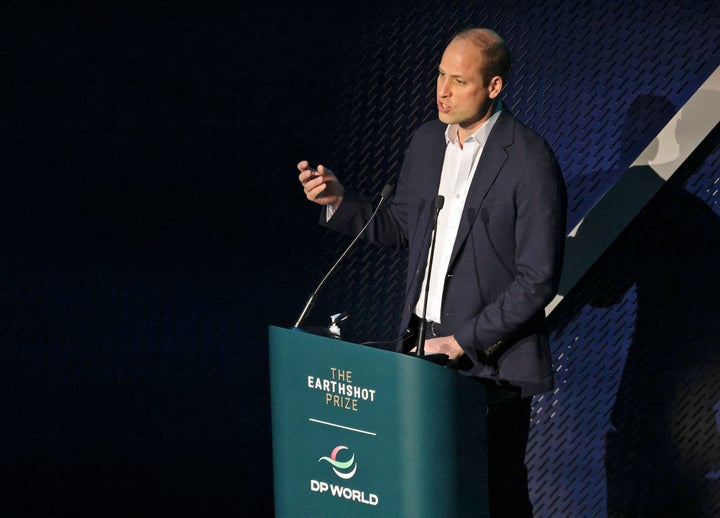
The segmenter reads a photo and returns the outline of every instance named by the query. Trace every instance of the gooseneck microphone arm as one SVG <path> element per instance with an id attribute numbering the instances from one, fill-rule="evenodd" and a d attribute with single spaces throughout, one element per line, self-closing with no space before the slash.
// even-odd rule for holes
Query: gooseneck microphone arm
<path id="1" fill-rule="evenodd" d="M 319 292 L 327 281 L 347 255 L 354 247 L 376 216 L 379 210 L 386 200 L 391 196 L 393 189 L 392 185 L 388 184 L 382 189 L 381 197 L 371 216 L 359 232 L 321 280 L 315 289 L 307 300 L 303 309 L 293 326 L 294 329 L 299 328 L 304 322 L 312 308 Z"/>
<path id="2" fill-rule="evenodd" d="M 418 357 L 425 357 L 424 347 L 425 343 L 425 334 L 427 323 L 426 319 L 429 291 L 430 281 L 434 257 L 436 238 L 438 215 L 444 204 L 444 196 L 439 195 L 435 198 L 432 230 L 430 248 L 427 271 L 425 282 L 424 296 L 422 312 L 419 321 L 418 333 L 417 354 Z"/>

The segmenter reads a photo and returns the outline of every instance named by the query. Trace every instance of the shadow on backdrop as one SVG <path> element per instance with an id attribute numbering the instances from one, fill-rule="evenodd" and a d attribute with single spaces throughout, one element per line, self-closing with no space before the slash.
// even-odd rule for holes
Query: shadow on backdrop
<path id="1" fill-rule="evenodd" d="M 686 190 L 683 183 L 701 168 L 705 160 L 718 149 L 720 134 L 717 126 L 665 185 L 650 166 L 633 167 L 622 176 L 615 189 L 595 206 L 574 236 L 568 239 L 567 253 L 571 257 L 585 241 L 617 224 L 618 207 L 640 192 L 661 188 L 566 298 L 550 322 L 556 330 L 564 328 L 585 304 L 603 308 L 618 303 L 634 283 L 638 295 L 632 343 L 629 347 L 610 420 L 610 430 L 606 438 L 607 514 L 612 517 L 671 516 L 720 516 L 720 348 L 716 340 L 720 332 L 720 268 L 720 220 L 707 204 Z M 649 142 L 661 127 L 653 127 L 652 120 L 667 121 L 675 110 L 669 102 L 654 96 L 639 96 L 627 114 L 627 131 L 634 131 L 645 120 L 646 139 L 627 136 L 625 141 Z M 676 141 L 682 147 L 688 130 L 682 122 L 691 118 L 684 114 L 676 129 Z M 657 152 L 656 141 L 647 151 L 651 156 Z M 627 315 L 628 326 L 633 324 L 633 315 Z M 638 151 L 625 147 L 625 154 Z"/>

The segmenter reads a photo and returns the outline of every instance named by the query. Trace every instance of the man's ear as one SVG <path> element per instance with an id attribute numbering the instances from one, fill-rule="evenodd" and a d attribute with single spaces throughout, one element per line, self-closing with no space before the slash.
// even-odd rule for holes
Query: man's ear
<path id="1" fill-rule="evenodd" d="M 501 92 L 504 86 L 503 80 L 501 76 L 495 76 L 490 79 L 488 86 L 489 92 L 488 94 L 491 99 L 497 98 Z"/>

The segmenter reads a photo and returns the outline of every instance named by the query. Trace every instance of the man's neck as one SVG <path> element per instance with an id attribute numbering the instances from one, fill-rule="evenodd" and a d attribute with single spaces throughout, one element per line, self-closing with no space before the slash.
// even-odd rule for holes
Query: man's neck
<path id="1" fill-rule="evenodd" d="M 483 117 L 478 121 L 474 122 L 470 125 L 464 127 L 458 123 L 457 129 L 458 143 L 462 149 L 465 140 L 472 135 L 488 121 L 501 107 L 499 100 L 495 100 L 491 105 Z"/>

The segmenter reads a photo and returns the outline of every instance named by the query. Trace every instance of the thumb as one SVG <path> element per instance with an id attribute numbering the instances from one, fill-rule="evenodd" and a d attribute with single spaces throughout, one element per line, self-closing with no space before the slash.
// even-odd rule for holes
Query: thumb
<path id="1" fill-rule="evenodd" d="M 322 174 L 323 175 L 328 175 L 335 176 L 333 172 L 333 171 L 321 164 L 319 164 L 317 168 L 318 172 Z"/>

